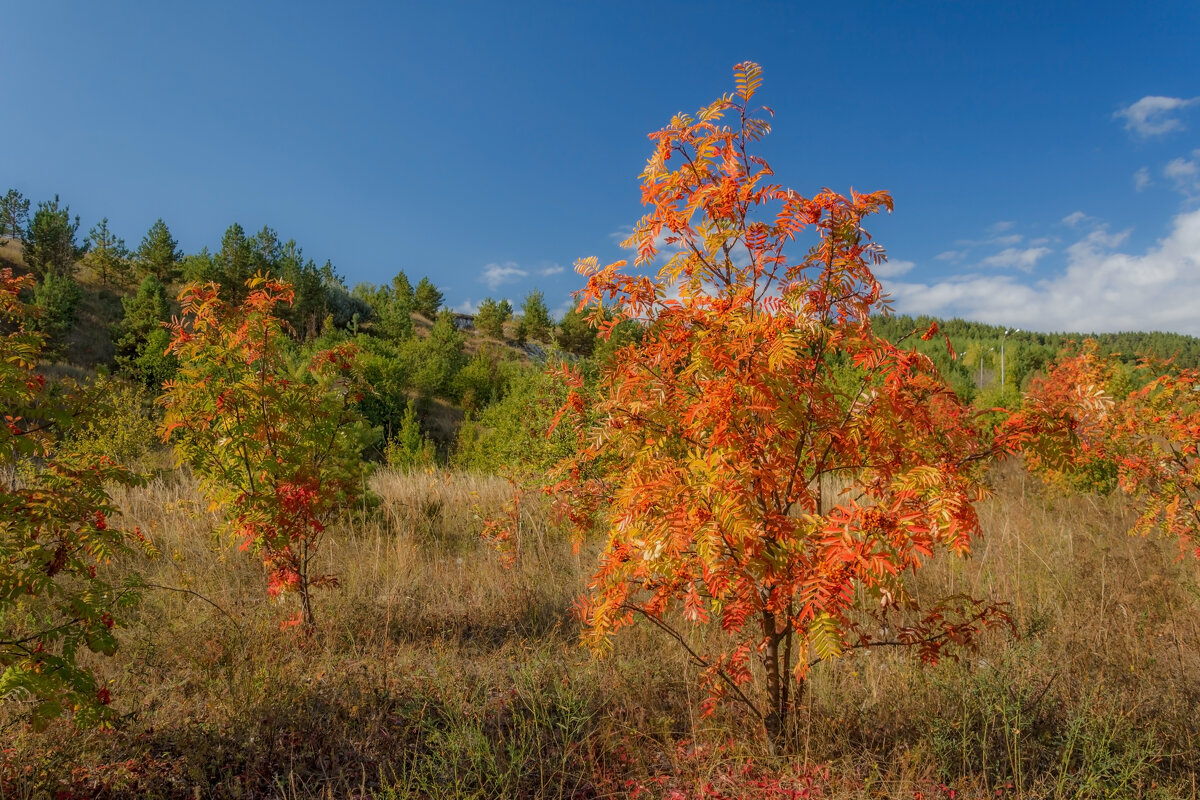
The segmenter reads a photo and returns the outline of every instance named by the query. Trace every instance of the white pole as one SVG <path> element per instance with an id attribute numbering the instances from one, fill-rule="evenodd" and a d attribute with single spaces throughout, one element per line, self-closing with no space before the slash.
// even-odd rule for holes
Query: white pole
<path id="1" fill-rule="evenodd" d="M 1002 392 L 1005 384 L 1005 349 L 1006 337 L 1011 333 L 1019 333 L 1021 329 L 1010 330 L 1006 329 L 1002 337 L 1001 358 L 1001 380 L 1000 382 Z"/>

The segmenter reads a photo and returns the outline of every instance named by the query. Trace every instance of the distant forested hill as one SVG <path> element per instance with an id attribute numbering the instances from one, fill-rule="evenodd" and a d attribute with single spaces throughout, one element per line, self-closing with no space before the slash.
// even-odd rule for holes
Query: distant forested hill
<path id="1" fill-rule="evenodd" d="M 936 318 L 928 316 L 876 316 L 872 321 L 877 332 L 892 341 L 901 340 L 931 357 L 948 380 L 963 394 L 1000 385 L 1014 389 L 1020 389 L 1030 376 L 1041 370 L 1063 350 L 1088 338 L 1096 339 L 1103 354 L 1114 354 L 1124 363 L 1133 364 L 1145 356 L 1161 359 L 1172 359 L 1177 366 L 1193 368 L 1200 366 L 1200 338 L 1180 334 L 1159 332 L 1079 333 L 1049 333 L 1015 330 L 1005 335 L 1005 327 L 957 319 L 938 320 L 939 335 L 926 342 L 911 333 L 925 331 Z M 952 360 L 944 337 L 948 336 L 958 357 Z"/>

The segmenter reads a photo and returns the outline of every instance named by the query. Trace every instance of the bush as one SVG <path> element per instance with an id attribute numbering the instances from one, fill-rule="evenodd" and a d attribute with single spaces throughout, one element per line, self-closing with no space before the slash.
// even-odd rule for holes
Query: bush
<path id="1" fill-rule="evenodd" d="M 407 405 L 396 434 L 388 443 L 385 449 L 385 458 L 388 466 L 398 469 L 408 469 L 432 466 L 435 462 L 435 446 L 423 433 L 418 419 L 414 402 L 410 400 Z"/>
<path id="2" fill-rule="evenodd" d="M 154 405 L 155 396 L 142 384 L 102 376 L 92 383 L 87 392 L 91 402 L 91 412 L 74 426 L 64 439 L 63 448 L 97 460 L 106 457 L 122 465 L 135 466 L 149 454 L 162 446 L 157 434 L 161 413 Z"/>
<path id="3" fill-rule="evenodd" d="M 82 297 L 81 289 L 73 278 L 53 272 L 48 272 L 42 282 L 33 289 L 33 303 L 37 310 L 36 329 L 45 335 L 49 354 L 60 357 L 64 354 L 66 336 L 74 325 L 77 309 Z"/>

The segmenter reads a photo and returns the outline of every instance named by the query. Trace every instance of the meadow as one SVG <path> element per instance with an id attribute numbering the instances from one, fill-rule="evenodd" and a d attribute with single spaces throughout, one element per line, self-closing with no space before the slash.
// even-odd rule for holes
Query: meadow
<path id="1" fill-rule="evenodd" d="M 321 555 L 342 585 L 317 594 L 317 629 L 310 635 L 279 631 L 295 600 L 265 597 L 261 566 L 238 551 L 186 473 L 173 471 L 115 495 L 128 524 L 142 527 L 160 554 L 118 567 L 140 573 L 149 587 L 121 630 L 118 655 L 89 661 L 109 688 L 121 719 L 112 729 L 76 730 L 64 719 L 40 735 L 22 726 L 8 708 L 0 785 L 2 798 L 160 797 L 165 798 L 768 798 L 1199 797 L 1200 787 L 1200 568 L 1171 541 L 1128 536 L 1132 519 L 1120 497 L 1072 496 L 1047 488 L 1011 462 L 991 473 L 994 496 L 980 507 L 985 534 L 969 559 L 939 559 L 916 575 L 914 592 L 938 597 L 960 592 L 1010 601 L 1016 631 L 989 633 L 974 653 L 927 668 L 901 648 L 852 653 L 818 666 L 799 714 L 803 745 L 793 757 L 769 757 L 758 725 L 730 705 L 701 717 L 695 671 L 681 648 L 647 625 L 624 632 L 601 660 L 579 646 L 574 604 L 594 568 L 595 541 L 576 548 L 536 504 L 525 504 L 519 562 L 509 568 L 479 536 L 483 517 L 501 507 L 510 489 L 501 478 L 435 470 L 375 473 L 370 500 L 340 524 Z"/>

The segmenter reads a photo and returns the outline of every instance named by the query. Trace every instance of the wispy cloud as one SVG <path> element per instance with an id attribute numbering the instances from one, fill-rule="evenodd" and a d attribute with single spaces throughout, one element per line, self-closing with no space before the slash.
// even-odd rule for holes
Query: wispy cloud
<path id="1" fill-rule="evenodd" d="M 478 312 L 478 303 L 472 302 L 469 298 L 453 307 L 454 311 L 461 313 L 473 315 Z"/>
<path id="2" fill-rule="evenodd" d="M 528 271 L 519 268 L 515 262 L 506 262 L 502 263 L 490 263 L 484 267 L 479 279 L 487 284 L 490 289 L 494 291 L 504 284 L 529 275 Z"/>
<path id="3" fill-rule="evenodd" d="M 1171 160 L 1163 169 L 1163 175 L 1174 183 L 1177 190 L 1190 197 L 1200 193 L 1200 149 L 1193 151 L 1191 159 L 1181 157 Z"/>
<path id="4" fill-rule="evenodd" d="M 1014 274 L 988 275 L 962 275 L 935 283 L 894 283 L 889 286 L 899 311 L 961 316 L 995 324 L 1018 325 L 1031 330 L 1093 332 L 1128 330 L 1165 330 L 1200 336 L 1200 315 L 1196 314 L 1194 297 L 1200 296 L 1200 209 L 1175 216 L 1167 236 L 1141 253 L 1120 252 L 1128 233 L 1112 233 L 1098 227 L 1066 249 L 1066 266 L 1056 274 L 1034 282 L 1024 282 Z"/>
<path id="5" fill-rule="evenodd" d="M 1133 180 L 1135 191 L 1140 192 L 1144 191 L 1152 182 L 1149 169 L 1146 167 L 1142 167 L 1135 172 L 1133 176 Z"/>
<path id="6" fill-rule="evenodd" d="M 954 243 L 960 247 L 967 248 L 986 246 L 993 246 L 1008 247 L 1020 243 L 1024 238 L 1022 234 L 1014 233 L 1008 233 L 1016 224 L 1012 222 L 1005 221 L 995 223 L 987 228 L 985 237 L 978 239 L 959 239 Z M 965 248 L 962 252 L 962 255 L 967 255 Z"/>
<path id="7" fill-rule="evenodd" d="M 565 268 L 557 264 L 540 269 L 538 274 L 542 276 L 550 276 L 559 274 L 564 272 Z"/>
<path id="8" fill-rule="evenodd" d="M 1070 227 L 1075 227 L 1080 223 L 1088 219 L 1088 215 L 1081 211 L 1076 211 L 1062 218 L 1061 222 Z"/>
<path id="9" fill-rule="evenodd" d="M 1033 247 L 1025 249 L 1008 248 L 984 259 L 981 263 L 985 266 L 1005 268 L 1013 268 L 1028 272 L 1032 270 L 1038 261 L 1051 251 L 1044 247 Z"/>
<path id="10" fill-rule="evenodd" d="M 1023 240 L 1023 236 L 1019 234 L 1009 234 L 991 238 L 988 243 L 1004 247 L 1009 247 L 1018 244 Z"/>
<path id="11" fill-rule="evenodd" d="M 1163 135 L 1170 132 L 1185 129 L 1185 124 L 1178 118 L 1178 112 L 1200 102 L 1200 98 L 1192 98 L 1188 99 L 1159 96 L 1146 96 L 1131 105 L 1115 112 L 1114 118 L 1124 118 L 1126 130 L 1141 138 L 1146 138 Z"/>
<path id="12" fill-rule="evenodd" d="M 915 267 L 915 263 L 907 260 L 890 260 L 878 265 L 872 269 L 877 278 L 892 278 L 899 277 L 908 273 Z"/>
<path id="13" fill-rule="evenodd" d="M 946 261 L 955 261 L 960 260 L 966 256 L 967 254 L 965 250 L 948 250 L 938 254 L 933 257 L 937 260 Z"/>

